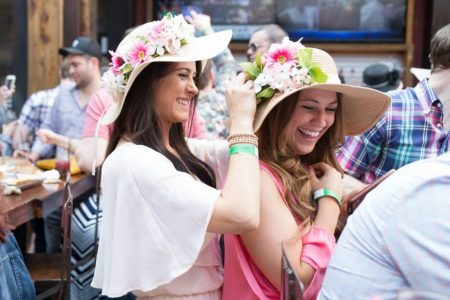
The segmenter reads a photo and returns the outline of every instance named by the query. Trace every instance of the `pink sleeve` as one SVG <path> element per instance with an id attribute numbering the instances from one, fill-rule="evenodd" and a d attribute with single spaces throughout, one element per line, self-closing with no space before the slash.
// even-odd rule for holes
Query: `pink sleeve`
<path id="1" fill-rule="evenodd" d="M 336 244 L 335 237 L 325 230 L 321 228 L 316 226 L 312 226 L 310 230 L 307 234 L 302 237 L 303 247 L 301 256 L 301 260 L 307 263 L 317 270 L 326 268 L 330 259 L 333 250 Z"/>
<path id="2" fill-rule="evenodd" d="M 205 124 L 204 120 L 198 112 L 199 111 L 195 111 L 195 115 L 194 115 L 190 132 L 188 132 L 189 127 L 186 127 L 188 123 L 184 123 L 185 132 L 188 133 L 188 137 L 190 138 L 205 139 L 206 137 Z"/>
<path id="3" fill-rule="evenodd" d="M 102 115 L 109 107 L 113 101 L 111 96 L 104 90 L 100 90 L 94 94 L 88 104 L 86 111 L 86 116 L 85 125 L 82 137 L 94 137 L 97 124 Z M 98 137 L 108 140 L 113 128 L 113 124 L 105 126 L 101 125 L 99 128 L 99 132 Z"/>

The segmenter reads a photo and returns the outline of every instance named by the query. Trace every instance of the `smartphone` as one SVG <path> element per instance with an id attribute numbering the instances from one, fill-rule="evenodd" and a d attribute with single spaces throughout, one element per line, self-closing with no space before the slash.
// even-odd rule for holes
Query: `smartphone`
<path id="1" fill-rule="evenodd" d="M 376 187 L 382 182 L 395 172 L 395 169 L 392 169 L 376 180 L 372 183 L 368 185 L 361 190 L 350 199 L 348 201 L 347 212 L 349 215 L 352 214 L 361 203 L 364 199 L 367 194 Z"/>
<path id="2" fill-rule="evenodd" d="M 16 76 L 11 74 L 9 75 L 7 75 L 5 80 L 5 84 L 9 90 L 11 90 L 15 84 L 16 78 Z"/>

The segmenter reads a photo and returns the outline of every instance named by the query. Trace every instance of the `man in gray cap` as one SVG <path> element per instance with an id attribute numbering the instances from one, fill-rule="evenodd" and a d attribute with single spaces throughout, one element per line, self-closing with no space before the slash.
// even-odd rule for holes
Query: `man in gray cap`
<path id="1" fill-rule="evenodd" d="M 60 90 L 58 95 L 56 96 L 54 104 L 44 123 L 41 128 L 50 130 L 61 135 L 71 138 L 80 138 L 83 129 L 85 116 L 85 109 L 92 95 L 101 88 L 100 61 L 102 55 L 100 45 L 94 40 L 89 37 L 78 37 L 73 42 L 71 46 L 59 49 L 59 54 L 63 55 L 67 60 L 69 64 L 69 74 L 76 86 Z M 55 146 L 39 142 L 34 144 L 29 158 L 33 161 L 43 157 L 51 157 L 56 155 L 57 158 L 67 156 L 65 149 L 60 147 L 56 148 L 55 154 Z"/>

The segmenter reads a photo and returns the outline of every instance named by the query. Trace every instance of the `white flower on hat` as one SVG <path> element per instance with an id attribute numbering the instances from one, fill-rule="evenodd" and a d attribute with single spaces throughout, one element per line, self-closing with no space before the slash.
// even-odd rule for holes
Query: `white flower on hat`
<path id="1" fill-rule="evenodd" d="M 126 84 L 124 84 L 125 80 L 125 79 L 124 75 L 120 73 L 118 74 L 114 74 L 114 73 L 111 69 L 107 71 L 102 75 L 102 82 L 104 87 L 110 89 L 112 89 L 121 93 L 125 92 L 125 88 Z"/>
<path id="2" fill-rule="evenodd" d="M 328 77 L 321 69 L 318 64 L 312 62 L 312 50 L 301 44 L 301 40 L 296 42 L 290 41 L 287 37 L 280 43 L 273 43 L 263 57 L 258 53 L 254 62 L 241 63 L 241 66 L 250 79 L 254 80 L 254 89 L 256 96 L 258 102 L 272 98 L 275 93 L 287 93 L 304 86 L 316 83 L 323 83 L 327 81 Z"/>
<path id="3" fill-rule="evenodd" d="M 187 23 L 182 15 L 174 16 L 170 13 L 167 13 L 162 20 L 151 22 L 147 32 L 143 34 L 134 37 L 135 40 L 128 49 L 121 49 L 120 53 L 109 51 L 112 56 L 109 70 L 102 76 L 104 86 L 115 89 L 120 92 L 124 91 L 129 77 L 132 72 L 138 65 L 168 53 L 173 54 L 179 54 L 183 45 L 187 44 L 194 34 L 194 26 Z"/>

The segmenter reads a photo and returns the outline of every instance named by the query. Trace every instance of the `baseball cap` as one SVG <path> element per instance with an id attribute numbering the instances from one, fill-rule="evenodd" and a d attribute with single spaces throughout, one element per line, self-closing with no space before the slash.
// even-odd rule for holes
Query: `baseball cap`
<path id="1" fill-rule="evenodd" d="M 97 57 L 100 61 L 102 54 L 100 45 L 96 41 L 89 37 L 81 36 L 75 39 L 72 43 L 71 47 L 60 48 L 58 52 L 62 55 L 75 54 L 85 55 L 89 55 L 95 57 Z"/>

